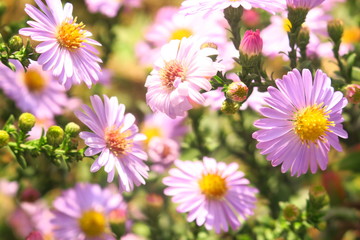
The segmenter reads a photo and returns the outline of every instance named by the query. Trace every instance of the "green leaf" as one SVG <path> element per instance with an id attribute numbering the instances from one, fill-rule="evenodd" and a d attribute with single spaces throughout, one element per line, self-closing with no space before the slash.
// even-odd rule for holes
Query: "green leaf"
<path id="1" fill-rule="evenodd" d="M 352 70 L 352 78 L 357 81 L 360 81 L 360 68 L 358 67 L 353 67 Z"/>

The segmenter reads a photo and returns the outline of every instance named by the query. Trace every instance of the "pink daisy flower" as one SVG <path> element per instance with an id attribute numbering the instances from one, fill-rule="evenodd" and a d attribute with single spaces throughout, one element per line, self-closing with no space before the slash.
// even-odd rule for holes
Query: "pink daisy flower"
<path id="1" fill-rule="evenodd" d="M 149 169 L 144 162 L 147 158 L 146 154 L 142 149 L 141 142 L 146 139 L 145 135 L 138 133 L 138 128 L 134 123 L 136 118 L 130 113 L 124 115 L 125 107 L 123 104 L 119 104 L 116 97 L 109 98 L 104 94 L 104 103 L 99 96 L 95 95 L 90 97 L 91 102 L 94 110 L 86 105 L 81 106 L 85 112 L 75 111 L 76 116 L 94 132 L 81 132 L 79 136 L 83 139 L 89 148 L 85 151 L 85 156 L 92 156 L 100 154 L 92 165 L 90 171 L 96 173 L 102 166 L 108 174 L 108 182 L 112 182 L 116 171 L 119 175 L 119 186 L 121 191 L 131 191 L 135 185 L 145 184 L 144 178 L 147 178 Z"/>
<path id="2" fill-rule="evenodd" d="M 213 158 L 204 157 L 202 162 L 198 161 L 194 162 L 190 161 L 175 161 L 176 168 L 169 171 L 170 176 L 163 179 L 163 183 L 168 186 L 164 191 L 165 194 L 173 197 L 173 201 L 180 204 L 176 210 L 180 212 L 189 212 L 187 219 L 189 222 L 196 221 L 198 226 L 205 225 L 206 229 L 215 229 L 216 234 L 222 231 L 228 232 L 229 226 L 235 230 L 239 228 L 241 224 L 237 216 L 240 215 L 242 219 L 246 219 L 250 215 L 252 215 L 256 200 L 255 195 L 258 191 L 257 189 L 249 186 L 249 181 L 244 178 L 244 173 L 237 171 L 238 167 L 237 163 L 226 164 L 221 162 L 217 163 Z"/>
<path id="3" fill-rule="evenodd" d="M 341 92 L 335 91 L 331 86 L 331 79 L 319 69 L 317 71 L 313 81 L 310 71 L 306 69 L 302 70 L 302 76 L 299 71 L 295 69 L 282 78 L 275 81 L 278 88 L 270 87 L 268 89 L 269 97 L 265 98 L 266 103 L 271 107 L 260 108 L 260 113 L 266 117 L 255 122 L 254 125 L 262 130 L 255 131 L 253 136 L 258 142 L 257 147 L 261 150 L 261 154 L 267 155 L 267 159 L 275 166 L 282 164 L 281 171 L 284 173 L 290 170 L 292 176 L 304 174 L 310 169 L 312 173 L 316 172 L 319 166 L 321 170 L 325 170 L 328 162 L 328 153 L 332 145 L 338 152 L 342 150 L 338 137 L 347 138 L 348 134 L 343 129 L 342 123 L 344 120 L 341 115 L 342 109 L 348 103 Z"/>
<path id="4" fill-rule="evenodd" d="M 160 111 L 172 118 L 179 116 L 185 116 L 187 110 L 192 108 L 192 103 L 202 104 L 206 100 L 199 91 L 202 89 L 207 91 L 211 90 L 210 78 L 215 75 L 220 68 L 219 64 L 213 62 L 209 55 L 217 55 L 217 51 L 212 48 L 206 48 L 200 49 L 202 42 L 198 39 L 190 37 L 179 40 L 173 40 L 169 43 L 163 46 L 161 50 L 161 58 L 154 63 L 154 69 L 147 78 L 145 85 L 147 88 L 146 99 L 147 103 L 153 111 Z"/>
<path id="5" fill-rule="evenodd" d="M 93 240 L 97 239 L 110 240 L 114 240 L 115 236 L 111 231 L 108 220 L 110 212 L 118 207 L 122 202 L 122 198 L 120 194 L 107 188 L 103 189 L 98 184 L 78 183 L 75 187 L 64 191 L 53 203 L 54 210 L 53 211 L 54 216 L 52 220 L 54 228 L 53 232 L 57 240 Z"/>
<path id="6" fill-rule="evenodd" d="M 285 0 L 261 0 L 263 1 L 255 0 L 186 0 L 182 2 L 181 12 L 187 14 L 185 15 L 192 14 L 202 13 L 208 15 L 211 13 L 218 11 L 222 11 L 228 7 L 239 8 L 240 6 L 247 10 L 254 8 L 260 8 L 264 10 L 273 14 L 277 12 L 283 11 L 286 7 Z"/>
<path id="7" fill-rule="evenodd" d="M 15 60 L 10 60 L 15 66 L 17 70 L 14 72 L 4 65 L 0 64 L 0 70 L 2 74 L 0 76 L 0 88 L 2 88 L 5 94 L 16 103 L 17 107 L 24 112 L 29 112 L 40 118 L 53 118 L 54 116 L 62 113 L 65 106 L 68 102 L 68 99 L 65 90 L 49 72 L 43 71 L 38 63 L 30 60 L 30 64 L 26 72 L 24 70 L 19 61 Z"/>
<path id="8" fill-rule="evenodd" d="M 54 76 L 58 78 L 59 83 L 68 89 L 74 84 L 79 84 L 83 80 L 90 89 L 92 84 L 98 81 L 101 69 L 98 63 L 102 60 L 95 55 L 99 52 L 91 45 L 101 45 L 96 41 L 89 38 L 92 34 L 84 29 L 84 23 L 76 23 L 77 19 L 72 17 L 73 5 L 67 2 L 63 8 L 60 0 L 46 0 L 47 6 L 40 0 L 35 0 L 40 10 L 31 5 L 26 4 L 25 11 L 34 21 L 28 21 L 28 24 L 32 27 L 20 29 L 19 33 L 26 36 L 30 36 L 33 40 L 42 42 L 36 46 L 36 51 L 41 54 L 37 62 L 42 65 L 44 70 L 50 70 Z"/>

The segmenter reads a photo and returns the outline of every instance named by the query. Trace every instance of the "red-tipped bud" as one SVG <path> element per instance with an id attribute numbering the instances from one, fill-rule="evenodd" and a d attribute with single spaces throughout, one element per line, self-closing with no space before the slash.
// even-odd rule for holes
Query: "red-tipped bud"
<path id="1" fill-rule="evenodd" d="M 346 91 L 345 96 L 350 103 L 356 104 L 360 103 L 360 85 L 355 84 L 351 84 L 345 87 Z"/>

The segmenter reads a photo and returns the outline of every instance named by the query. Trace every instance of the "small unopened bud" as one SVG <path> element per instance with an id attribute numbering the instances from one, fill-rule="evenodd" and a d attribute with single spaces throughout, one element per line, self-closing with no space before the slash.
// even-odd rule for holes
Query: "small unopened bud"
<path id="1" fill-rule="evenodd" d="M 329 203 L 329 198 L 325 188 L 319 185 L 320 186 L 314 186 L 310 188 L 309 193 L 310 202 L 315 206 L 320 209 Z"/>
<path id="2" fill-rule="evenodd" d="M 234 114 L 238 111 L 240 106 L 239 104 L 228 99 L 227 99 L 222 103 L 221 110 L 222 112 L 226 114 Z"/>
<path id="3" fill-rule="evenodd" d="M 7 145 L 9 141 L 10 137 L 8 133 L 6 131 L 2 130 L 0 130 L 0 148 L 1 148 Z"/>
<path id="4" fill-rule="evenodd" d="M 259 25 L 260 24 L 261 18 L 260 14 L 256 11 L 252 9 L 248 10 L 244 10 L 242 17 L 242 21 L 246 26 L 251 28 Z"/>
<path id="5" fill-rule="evenodd" d="M 291 222 L 297 220 L 300 214 L 300 211 L 298 207 L 293 204 L 288 204 L 283 210 L 283 215 L 286 220 Z"/>
<path id="6" fill-rule="evenodd" d="M 39 231 L 33 231 L 24 239 L 27 240 L 44 240 L 43 236 L 42 235 Z"/>
<path id="7" fill-rule="evenodd" d="M 360 85 L 355 84 L 351 84 L 345 87 L 345 89 L 346 91 L 345 96 L 350 103 L 356 104 L 360 103 Z"/>
<path id="8" fill-rule="evenodd" d="M 117 208 L 113 210 L 112 210 L 109 215 L 109 220 L 111 224 L 122 224 L 126 222 L 127 218 L 127 213 L 126 208 Z"/>
<path id="9" fill-rule="evenodd" d="M 160 195 L 153 193 L 146 195 L 146 200 L 147 204 L 149 207 L 158 209 L 162 207 L 163 205 L 164 200 L 163 199 Z"/>
<path id="10" fill-rule="evenodd" d="M 334 20 L 329 21 L 327 26 L 327 30 L 330 37 L 332 41 L 336 43 L 341 41 L 342 35 L 343 37 L 344 29 L 343 23 L 342 21 L 338 19 L 334 19 Z"/>
<path id="11" fill-rule="evenodd" d="M 306 48 L 306 47 L 308 44 L 310 39 L 309 30 L 307 27 L 302 27 L 300 31 L 299 32 L 298 38 L 297 41 L 300 48 Z"/>
<path id="12" fill-rule="evenodd" d="M 30 113 L 24 113 L 20 115 L 19 120 L 19 129 L 26 133 L 30 131 L 34 126 L 36 122 L 36 119 L 34 115 Z"/>
<path id="13" fill-rule="evenodd" d="M 20 50 L 23 45 L 23 41 L 21 37 L 17 35 L 13 36 L 12 36 L 9 41 L 9 46 L 12 51 L 16 51 Z"/>
<path id="14" fill-rule="evenodd" d="M 64 138 L 64 132 L 62 128 L 58 126 L 51 126 L 48 130 L 46 134 L 47 141 L 50 145 L 55 146 L 57 146 L 62 143 L 62 142 Z"/>
<path id="15" fill-rule="evenodd" d="M 248 93 L 248 88 L 244 83 L 240 81 L 241 82 L 233 82 L 228 86 L 228 90 L 226 92 L 227 97 L 236 102 L 242 102 L 245 100 L 246 100 Z"/>
<path id="16" fill-rule="evenodd" d="M 68 123 L 65 127 L 65 132 L 69 134 L 72 137 L 76 137 L 80 131 L 80 126 L 77 124 L 73 122 Z"/>
<path id="17" fill-rule="evenodd" d="M 260 36 L 260 30 L 253 31 L 251 30 L 247 30 L 244 35 L 243 39 L 241 41 L 239 49 L 240 53 L 246 55 L 250 57 L 253 56 L 257 56 L 261 54 L 263 46 L 263 41 L 261 37 Z"/>
<path id="18" fill-rule="evenodd" d="M 209 42 L 205 42 L 207 43 L 203 43 L 200 48 L 202 49 L 207 48 L 211 48 L 218 49 L 218 47 L 215 43 Z"/>
<path id="19" fill-rule="evenodd" d="M 29 187 L 29 188 L 24 189 L 20 196 L 20 200 L 24 202 L 34 202 L 40 198 L 41 196 L 40 192 L 37 190 L 33 188 Z"/>

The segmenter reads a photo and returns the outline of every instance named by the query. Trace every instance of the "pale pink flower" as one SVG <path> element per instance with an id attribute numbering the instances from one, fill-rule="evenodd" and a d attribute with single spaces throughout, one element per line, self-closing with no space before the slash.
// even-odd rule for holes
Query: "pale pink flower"
<path id="1" fill-rule="evenodd" d="M 89 38 L 92 34 L 88 31 L 84 29 L 84 23 L 77 23 L 77 18 L 72 17 L 73 5 L 67 2 L 63 8 L 61 0 L 46 0 L 47 6 L 40 0 L 34 0 L 40 9 L 38 9 L 31 5 L 26 4 L 25 12 L 34 20 L 26 22 L 32 27 L 20 29 L 19 33 L 26 36 L 30 36 L 33 40 L 42 42 L 36 46 L 36 51 L 41 54 L 37 61 L 44 68 L 42 69 L 51 71 L 54 76 L 58 78 L 59 83 L 68 89 L 74 84 L 79 84 L 83 80 L 90 89 L 92 84 L 98 81 L 101 70 L 99 64 L 102 60 L 95 55 L 99 53 L 92 45 L 101 45 L 96 41 Z"/>
<path id="2" fill-rule="evenodd" d="M 162 173 L 172 165 L 174 161 L 179 159 L 180 153 L 180 148 L 179 143 L 173 140 L 168 138 L 163 138 L 155 137 L 153 138 L 152 138 L 148 145 L 148 152 L 150 159 L 152 163 L 151 168 L 151 170 L 160 173 Z"/>
<path id="3" fill-rule="evenodd" d="M 106 16 L 111 18 L 115 17 L 118 13 L 121 7 L 128 8 L 140 7 L 142 0 L 85 0 L 87 7 L 91 13 L 96 13 L 98 12 Z"/>
<path id="4" fill-rule="evenodd" d="M 161 52 L 161 58 L 154 63 L 154 69 L 147 78 L 145 85 L 147 89 L 146 97 L 147 103 L 153 111 L 160 111 L 172 118 L 179 116 L 185 116 L 186 112 L 193 107 L 191 103 L 203 104 L 205 99 L 199 91 L 202 90 L 209 91 L 211 88 L 210 80 L 221 68 L 219 64 L 213 62 L 209 56 L 218 54 L 216 50 L 212 48 L 199 48 L 204 43 L 196 38 L 191 37 L 180 40 L 173 40 L 169 43 L 163 46 Z"/>
<path id="5" fill-rule="evenodd" d="M 239 220 L 238 215 L 243 219 L 247 219 L 249 215 L 253 215 L 256 200 L 255 195 L 258 191 L 257 189 L 249 186 L 249 181 L 243 177 L 245 173 L 238 171 L 238 164 L 232 163 L 228 165 L 222 162 L 217 162 L 212 158 L 204 157 L 202 161 L 175 161 L 176 168 L 169 170 L 170 176 L 163 179 L 163 183 L 168 187 L 164 190 L 165 194 L 171 196 L 173 201 L 179 204 L 177 211 L 183 213 L 188 211 L 187 220 L 189 222 L 195 221 L 198 226 L 204 225 L 209 230 L 214 229 L 216 233 L 225 232 L 229 231 L 229 225 L 233 230 L 237 230 L 241 224 Z"/>
<path id="6" fill-rule="evenodd" d="M 0 178 L 0 194 L 3 195 L 10 197 L 14 197 L 16 194 L 18 190 L 19 186 L 17 182 L 15 181 L 8 181 L 8 180 L 4 178 Z"/>

